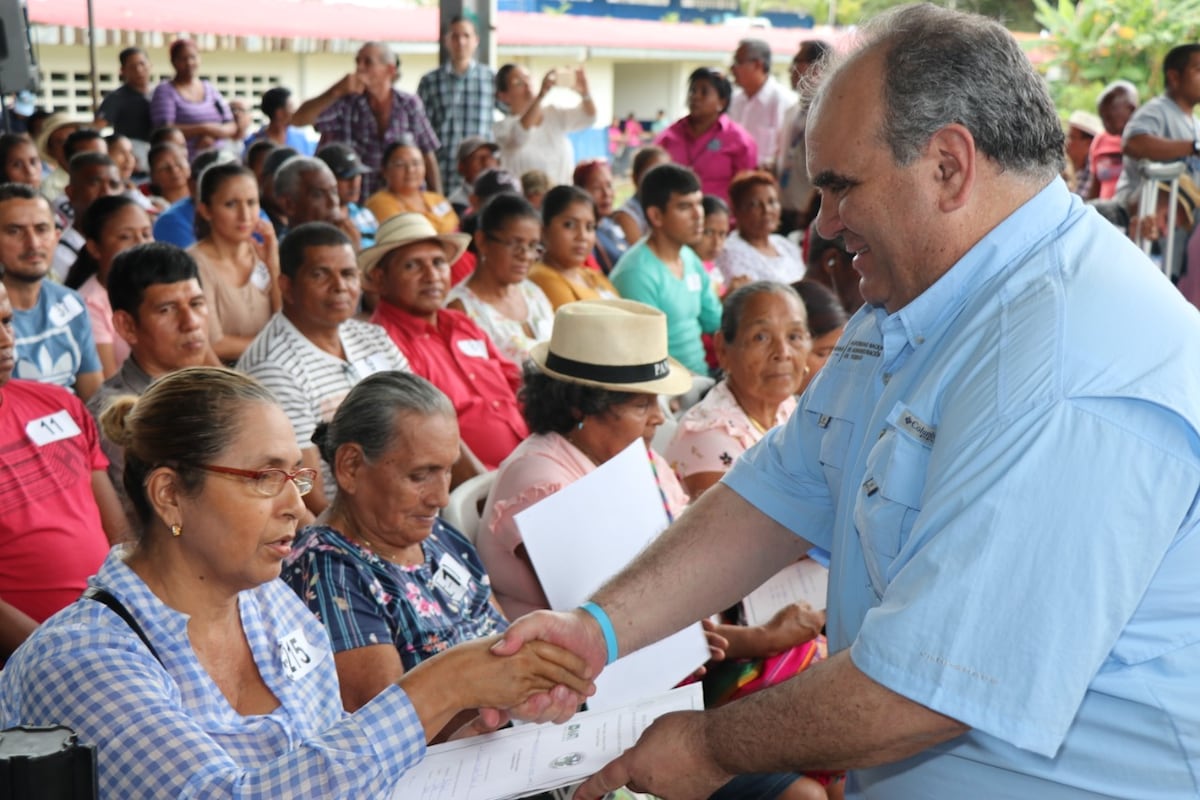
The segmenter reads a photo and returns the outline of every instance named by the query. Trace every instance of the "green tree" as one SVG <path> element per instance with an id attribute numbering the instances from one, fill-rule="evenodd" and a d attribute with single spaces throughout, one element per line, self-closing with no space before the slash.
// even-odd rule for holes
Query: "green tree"
<path id="1" fill-rule="evenodd" d="M 1096 97 L 1105 84 L 1117 79 L 1130 80 L 1148 97 L 1162 91 L 1161 62 L 1167 51 L 1177 44 L 1193 41 L 1200 24 L 1200 0 L 1058 0 L 1057 4 L 1044 0 L 1034 0 L 1038 22 L 1046 32 L 1046 43 L 1039 47 L 1048 55 L 1047 72 L 1055 99 L 1061 109 L 1094 109 Z"/>

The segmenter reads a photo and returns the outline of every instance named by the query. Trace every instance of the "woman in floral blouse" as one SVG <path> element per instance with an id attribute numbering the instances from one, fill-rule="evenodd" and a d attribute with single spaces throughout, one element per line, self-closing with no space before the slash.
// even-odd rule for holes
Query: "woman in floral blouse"
<path id="1" fill-rule="evenodd" d="M 357 709 L 415 665 L 458 643 L 502 632 L 508 624 L 492 600 L 490 582 L 474 549 L 464 536 L 437 518 L 438 510 L 447 503 L 450 469 L 459 457 L 459 438 L 454 409 L 445 395 L 425 380 L 409 373 L 383 372 L 361 381 L 344 400 L 331 423 L 318 427 L 313 439 L 333 471 L 339 489 L 332 503 L 315 524 L 301 531 L 284 566 L 283 577 L 321 619 L 331 639 L 343 700 L 348 711 Z"/>

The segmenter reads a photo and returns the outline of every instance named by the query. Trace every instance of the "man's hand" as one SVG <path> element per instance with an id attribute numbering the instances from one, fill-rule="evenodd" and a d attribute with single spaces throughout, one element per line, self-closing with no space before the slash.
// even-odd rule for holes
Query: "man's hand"
<path id="1" fill-rule="evenodd" d="M 576 610 L 572 612 L 536 611 L 521 618 L 512 624 L 491 651 L 497 655 L 510 656 L 518 652 L 525 643 L 538 640 L 549 642 L 573 653 L 583 659 L 587 666 L 585 677 L 593 681 L 606 664 L 606 648 L 602 632 L 595 620 L 584 612 Z M 539 722 L 552 721 L 562 724 L 573 715 L 586 697 L 560 684 L 549 692 L 533 696 L 527 701 L 509 711 L 514 718 Z"/>
<path id="2" fill-rule="evenodd" d="M 734 777 L 720 769 L 710 754 L 705 734 L 705 712 L 688 711 L 671 713 L 661 717 L 650 726 L 635 745 L 582 784 L 574 794 L 575 800 L 600 800 L 606 793 L 627 785 L 631 790 L 679 800 L 703 800 Z"/>

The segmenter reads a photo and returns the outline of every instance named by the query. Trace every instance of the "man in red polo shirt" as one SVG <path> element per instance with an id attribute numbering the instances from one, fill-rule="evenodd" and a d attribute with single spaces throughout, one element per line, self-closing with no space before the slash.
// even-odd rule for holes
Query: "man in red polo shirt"
<path id="1" fill-rule="evenodd" d="M 443 308 L 450 282 L 450 265 L 464 253 L 470 238 L 465 234 L 438 234 L 422 214 L 406 213 L 387 219 L 378 229 L 375 246 L 365 250 L 357 257 L 367 287 L 378 294 L 380 300 L 370 321 L 383 327 L 410 362 L 412 372 L 428 379 L 451 399 L 457 413 L 462 440 L 486 469 L 494 469 L 529 434 L 515 396 L 521 381 L 520 368 L 499 353 L 485 332 L 463 313 Z"/>
<path id="2" fill-rule="evenodd" d="M 100 449 L 97 428 L 81 400 L 63 387 L 11 378 L 15 362 L 13 312 L 4 284 L 0 282 L 0 665 L 41 622 L 76 599 L 86 586 L 86 578 L 97 571 L 110 546 L 125 535 L 126 524 L 122 509 L 105 471 L 108 463 Z"/>

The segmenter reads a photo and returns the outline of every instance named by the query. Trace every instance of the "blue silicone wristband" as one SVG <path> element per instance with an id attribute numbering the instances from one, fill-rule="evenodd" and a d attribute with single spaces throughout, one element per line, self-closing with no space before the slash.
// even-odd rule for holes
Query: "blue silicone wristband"
<path id="1" fill-rule="evenodd" d="M 605 641 L 607 653 L 606 665 L 611 664 L 618 658 L 618 651 L 616 635 L 610 619 L 605 611 L 595 603 L 589 601 L 578 607 L 594 618 L 601 628 Z"/>

